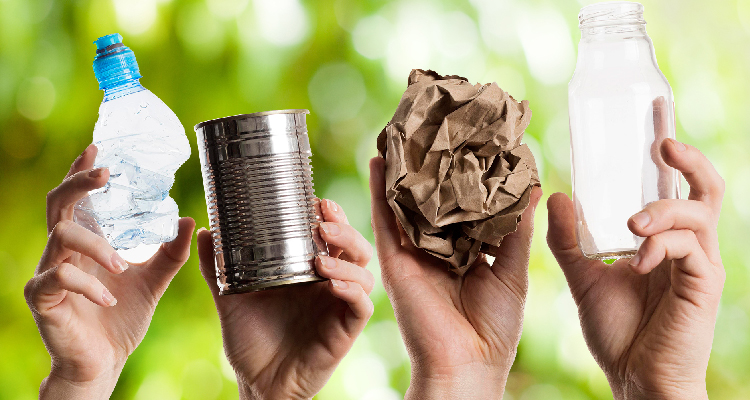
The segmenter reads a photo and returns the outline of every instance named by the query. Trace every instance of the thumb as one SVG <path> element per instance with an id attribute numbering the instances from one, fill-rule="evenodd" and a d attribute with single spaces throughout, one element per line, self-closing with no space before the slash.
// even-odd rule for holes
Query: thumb
<path id="1" fill-rule="evenodd" d="M 210 290 L 213 296 L 215 301 L 218 300 L 219 291 L 216 274 L 212 239 L 210 231 L 209 231 L 204 228 L 198 229 L 197 238 L 197 243 L 199 259 L 199 265 L 200 271 Z"/>
<path id="2" fill-rule="evenodd" d="M 549 197 L 547 204 L 548 210 L 548 223 L 547 242 L 550 249 L 563 271 L 574 298 L 577 302 L 598 279 L 601 274 L 606 270 L 606 264 L 598 261 L 587 259 L 583 254 L 577 244 L 575 228 L 575 216 L 573 203 L 568 196 L 562 193 L 556 193 Z"/>
<path id="3" fill-rule="evenodd" d="M 192 218 L 186 217 L 180 219 L 178 223 L 179 225 L 178 235 L 172 242 L 164 243 L 152 258 L 146 262 L 144 270 L 150 275 L 147 281 L 153 293 L 158 293 L 159 297 L 165 291 L 170 281 L 188 259 L 190 254 L 190 247 L 192 236 L 195 226 L 195 222 Z"/>
<path id="4" fill-rule="evenodd" d="M 534 217 L 537 205 L 543 193 L 541 187 L 534 187 L 530 194 L 529 203 L 521 216 L 521 220 L 518 224 L 516 231 L 505 236 L 502 241 L 499 247 L 493 249 L 496 258 L 492 268 L 494 273 L 499 277 L 502 275 L 508 275 L 518 277 L 525 279 L 529 261 L 530 253 L 530 249 L 534 228 Z"/>

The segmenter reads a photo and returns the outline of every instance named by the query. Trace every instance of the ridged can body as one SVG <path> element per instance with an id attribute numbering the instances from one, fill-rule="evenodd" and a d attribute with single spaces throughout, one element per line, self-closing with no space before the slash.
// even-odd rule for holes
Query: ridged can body
<path id="1" fill-rule="evenodd" d="M 312 178 L 311 153 L 306 125 L 307 110 L 281 110 L 234 116 L 203 122 L 195 126 L 208 213 L 214 249 L 218 285 L 221 295 L 254 291 L 285 285 L 324 280 L 315 273 L 314 258 L 318 255 L 327 255 L 327 248 L 317 231 L 322 218 L 319 201 L 314 194 Z"/>

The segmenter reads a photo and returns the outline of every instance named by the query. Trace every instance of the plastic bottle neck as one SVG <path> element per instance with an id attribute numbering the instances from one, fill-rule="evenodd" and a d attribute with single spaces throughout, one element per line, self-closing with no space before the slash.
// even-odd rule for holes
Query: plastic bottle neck
<path id="1" fill-rule="evenodd" d="M 132 79 L 119 82 L 115 86 L 104 88 L 104 97 L 103 102 L 107 102 L 130 94 L 139 92 L 145 90 L 145 89 L 140 83 L 138 79 Z"/>

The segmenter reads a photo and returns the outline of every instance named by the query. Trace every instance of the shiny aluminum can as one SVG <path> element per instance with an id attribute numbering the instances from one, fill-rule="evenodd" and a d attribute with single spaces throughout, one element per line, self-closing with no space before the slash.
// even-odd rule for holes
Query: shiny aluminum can
<path id="1" fill-rule="evenodd" d="M 315 271 L 314 260 L 317 255 L 327 255 L 327 247 L 317 231 L 322 218 L 319 200 L 314 195 L 312 178 L 311 153 L 306 125 L 307 110 L 280 110 L 233 116 L 202 122 L 195 126 L 208 213 L 213 241 L 218 285 L 222 295 L 255 291 L 291 284 L 324 280 Z"/>

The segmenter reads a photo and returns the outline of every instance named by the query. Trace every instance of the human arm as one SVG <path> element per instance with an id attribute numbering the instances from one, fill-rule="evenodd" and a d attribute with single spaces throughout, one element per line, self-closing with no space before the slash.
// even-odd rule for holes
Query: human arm
<path id="1" fill-rule="evenodd" d="M 323 199 L 321 208 L 325 222 L 321 224 L 320 235 L 328 244 L 330 256 L 318 256 L 315 261 L 318 274 L 331 280 L 302 285 L 295 285 L 258 292 L 219 296 L 218 291 L 211 236 L 209 230 L 201 229 L 198 234 L 198 246 L 202 273 L 213 296 L 221 322 L 225 353 L 237 376 L 241 399 L 308 399 L 313 397 L 325 384 L 340 361 L 347 353 L 373 313 L 373 304 L 368 296 L 374 285 L 373 275 L 365 268 L 372 255 L 372 248 L 362 235 L 349 225 L 344 211 L 336 203 Z"/>
<path id="2" fill-rule="evenodd" d="M 407 399 L 435 399 L 450 398 L 473 399 L 502 398 L 508 374 L 514 360 L 521 334 L 524 308 L 528 285 L 528 266 L 535 208 L 542 194 L 540 188 L 533 188 L 530 204 L 522 216 L 516 232 L 506 236 L 499 248 L 495 249 L 495 262 L 490 266 L 483 256 L 462 278 L 449 271 L 444 262 L 415 247 L 399 226 L 396 218 L 385 197 L 384 159 L 377 157 L 370 161 L 370 186 L 372 198 L 372 221 L 384 285 L 393 306 L 412 363 L 412 375 L 410 387 L 406 395 Z"/>
<path id="3" fill-rule="evenodd" d="M 47 200 L 47 222 L 49 238 L 34 275 L 25 286 L 24 294 L 51 360 L 50 374 L 40 385 L 40 399 L 108 399 L 127 359 L 145 336 L 157 303 L 174 275 L 187 259 L 194 222 L 187 217 L 180 220 L 179 235 L 173 242 L 164 244 L 152 258 L 144 263 L 128 265 L 103 238 L 72 222 L 75 203 L 93 190 L 104 185 L 109 177 L 107 169 L 92 169 L 97 147 L 92 145 L 87 148 L 73 164 L 65 180 L 49 193 Z"/>

